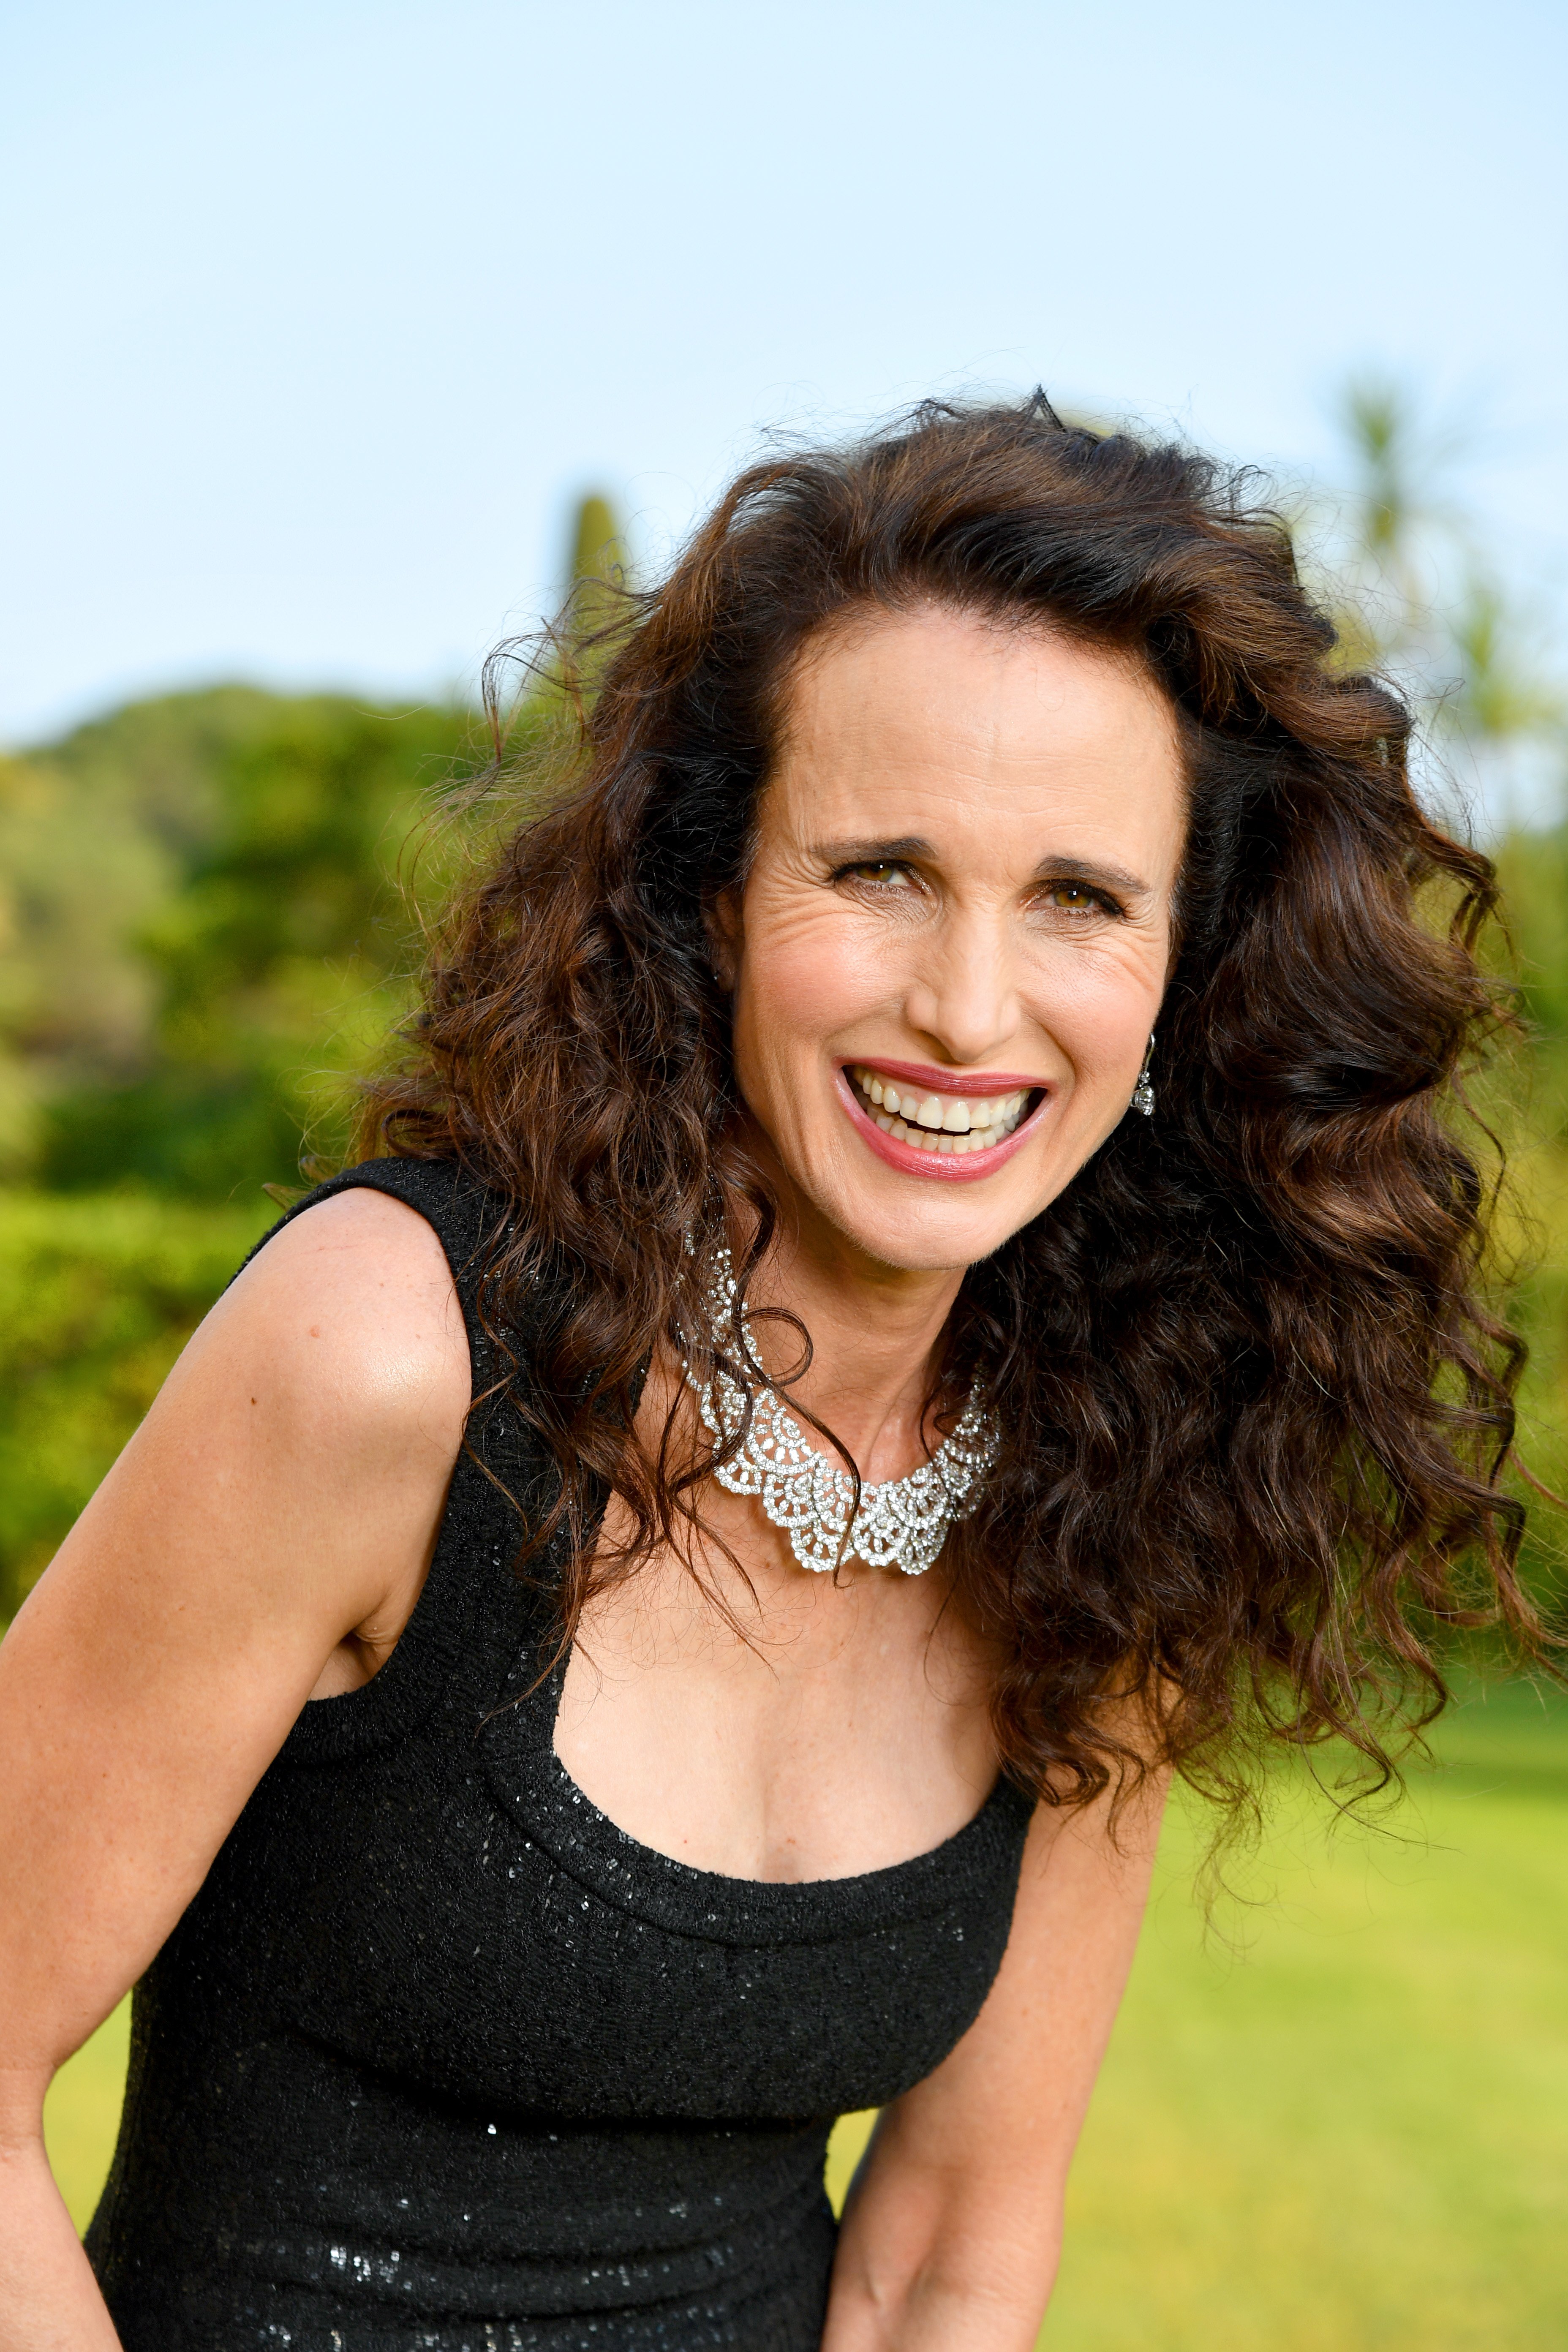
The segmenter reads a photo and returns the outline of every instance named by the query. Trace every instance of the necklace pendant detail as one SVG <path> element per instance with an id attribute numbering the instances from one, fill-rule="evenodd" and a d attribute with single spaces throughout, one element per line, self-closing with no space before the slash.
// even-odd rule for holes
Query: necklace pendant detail
<path id="1" fill-rule="evenodd" d="M 847 1470 L 810 1445 L 801 1426 L 774 1392 L 754 1395 L 722 1366 L 702 1382 L 687 1361 L 683 1368 L 706 1428 L 721 1449 L 746 1430 L 735 1459 L 714 1467 L 714 1477 L 728 1493 L 758 1498 L 770 1523 L 788 1533 L 794 1557 L 803 1568 L 827 1574 L 856 1557 L 872 1568 L 896 1568 L 907 1575 L 922 1575 L 935 1563 L 952 1526 L 973 1512 L 999 1449 L 999 1431 L 973 1394 L 957 1425 L 930 1459 L 900 1479 L 860 1486 L 857 1507 L 855 1483 Z M 736 1286 L 729 1251 L 718 1252 L 710 1309 L 715 1332 L 733 1335 Z"/>

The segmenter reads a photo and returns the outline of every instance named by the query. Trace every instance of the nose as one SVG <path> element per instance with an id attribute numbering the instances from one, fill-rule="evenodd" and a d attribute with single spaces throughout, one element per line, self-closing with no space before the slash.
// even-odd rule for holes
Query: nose
<path id="1" fill-rule="evenodd" d="M 1006 917 L 998 909 L 949 908 L 938 922 L 921 934 L 904 1001 L 905 1018 L 938 1050 L 938 1057 L 955 1065 L 980 1066 L 1001 1058 L 1002 1048 L 1016 1035 L 1020 1020 L 1019 999 Z"/>

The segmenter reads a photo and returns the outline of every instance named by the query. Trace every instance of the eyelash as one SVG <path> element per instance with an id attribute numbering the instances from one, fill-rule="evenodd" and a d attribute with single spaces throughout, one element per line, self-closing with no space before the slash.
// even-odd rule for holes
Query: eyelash
<path id="1" fill-rule="evenodd" d="M 1045 887 L 1045 898 L 1058 891 L 1077 889 L 1085 893 L 1092 904 L 1082 908 L 1055 908 L 1071 917 L 1097 912 L 1119 920 L 1125 917 L 1126 908 L 1110 893 L 1069 876 L 1058 877 Z M 835 885 L 858 879 L 875 890 L 889 887 L 887 881 L 872 880 L 873 876 L 911 875 L 912 869 L 896 860 L 853 863 L 836 871 L 832 877 Z"/>
<path id="2" fill-rule="evenodd" d="M 831 877 L 835 884 L 854 880 L 869 881 L 872 887 L 886 887 L 886 883 L 870 881 L 873 875 L 910 875 L 912 869 L 896 860 L 851 863 L 836 871 Z"/>
<path id="3" fill-rule="evenodd" d="M 1069 877 L 1058 878 L 1047 886 L 1045 895 L 1048 898 L 1057 891 L 1075 889 L 1085 893 L 1092 904 L 1082 908 L 1059 908 L 1055 910 L 1069 914 L 1099 912 L 1114 919 L 1122 919 L 1126 912 L 1125 906 L 1108 892 Z"/>

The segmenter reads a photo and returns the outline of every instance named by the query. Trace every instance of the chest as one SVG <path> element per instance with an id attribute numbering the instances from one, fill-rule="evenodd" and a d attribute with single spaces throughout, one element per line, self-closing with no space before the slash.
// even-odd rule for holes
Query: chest
<path id="1" fill-rule="evenodd" d="M 973 1817 L 997 1776 L 988 1707 L 989 1658 L 936 1572 L 921 1580 L 858 1565 L 836 1577 L 805 1572 L 752 1505 L 712 1515 L 708 1546 L 689 1562 L 665 1551 L 590 1601 L 569 1660 L 552 1735 L 556 1756 L 573 1780 L 612 1822 L 643 1844 L 697 1868 L 768 1883 L 842 1878 L 927 1853 Z"/>

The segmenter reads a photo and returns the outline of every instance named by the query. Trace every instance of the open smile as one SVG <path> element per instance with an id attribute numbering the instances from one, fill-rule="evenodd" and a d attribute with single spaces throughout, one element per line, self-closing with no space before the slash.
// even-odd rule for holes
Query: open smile
<path id="1" fill-rule="evenodd" d="M 877 1155 L 903 1172 L 966 1181 L 988 1174 L 1014 1156 L 1049 1096 L 1047 1090 L 1018 1081 L 957 1078 L 956 1074 L 931 1072 L 946 1081 L 941 1087 L 927 1082 L 927 1075 L 908 1065 L 851 1064 L 840 1066 L 841 1092 L 854 1122 Z"/>

